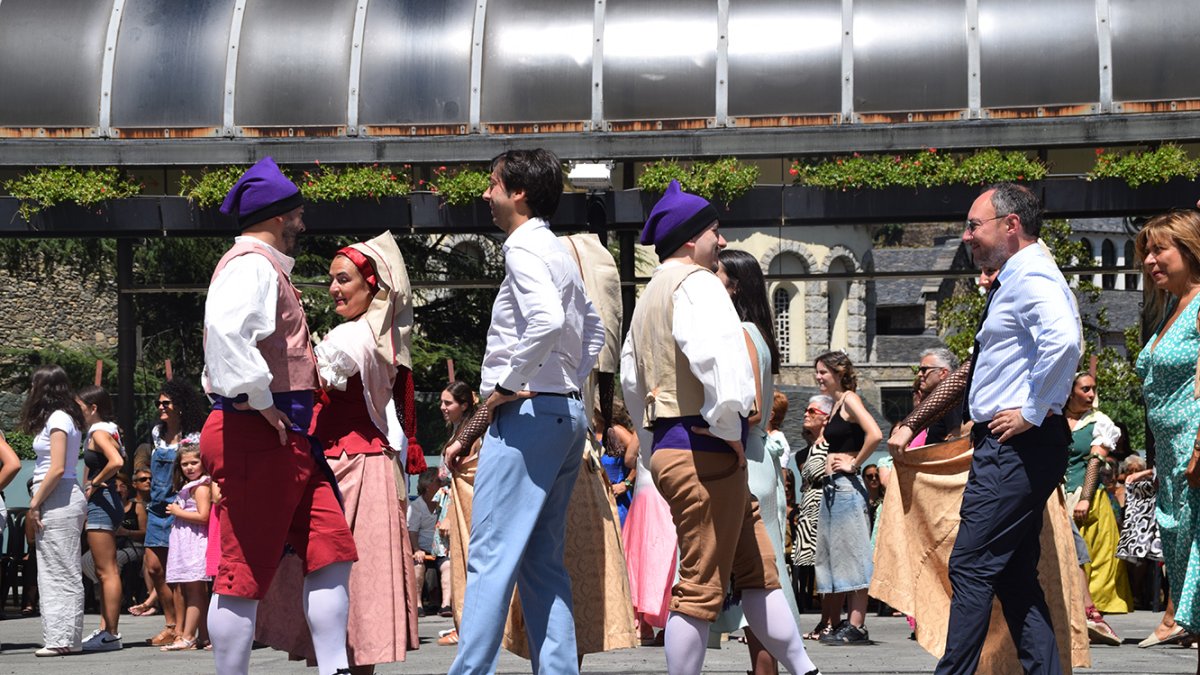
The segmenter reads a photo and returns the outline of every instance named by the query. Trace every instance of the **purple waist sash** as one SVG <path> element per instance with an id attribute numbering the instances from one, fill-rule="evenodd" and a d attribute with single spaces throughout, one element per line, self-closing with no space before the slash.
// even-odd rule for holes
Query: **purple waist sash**
<path id="1" fill-rule="evenodd" d="M 699 415 L 655 419 L 653 430 L 653 451 L 661 448 L 678 449 L 706 452 L 734 452 L 725 440 L 717 437 L 693 432 L 691 427 L 709 428 L 709 424 Z M 748 436 L 748 421 L 741 417 L 741 440 L 744 447 Z"/>

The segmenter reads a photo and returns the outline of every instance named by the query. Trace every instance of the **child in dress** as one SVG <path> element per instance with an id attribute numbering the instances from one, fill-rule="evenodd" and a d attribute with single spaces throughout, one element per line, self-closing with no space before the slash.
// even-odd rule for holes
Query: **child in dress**
<path id="1" fill-rule="evenodd" d="M 174 502 L 167 507 L 168 514 L 174 516 L 169 542 L 170 555 L 167 560 L 166 579 L 173 589 L 180 588 L 185 605 L 183 625 L 179 627 L 178 638 L 171 644 L 161 647 L 161 651 L 177 651 L 195 649 L 199 631 L 205 623 L 209 599 L 207 583 L 211 578 L 206 574 L 209 522 L 212 499 L 210 479 L 202 463 L 198 444 L 185 441 L 180 444 L 175 463 L 173 481 L 177 494 Z"/>

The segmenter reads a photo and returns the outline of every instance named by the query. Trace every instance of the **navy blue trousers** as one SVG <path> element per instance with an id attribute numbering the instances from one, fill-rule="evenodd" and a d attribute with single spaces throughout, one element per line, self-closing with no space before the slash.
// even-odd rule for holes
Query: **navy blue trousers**
<path id="1" fill-rule="evenodd" d="M 993 598 L 998 598 L 1025 673 L 1060 675 L 1059 654 L 1048 608 L 1038 580 L 1039 542 L 1045 504 L 1065 473 L 1070 432 L 1062 415 L 1048 416 L 1044 423 L 1002 443 L 987 431 L 987 423 L 977 423 L 973 430 L 974 454 L 961 508 L 961 523 L 949 561 L 949 575 L 953 592 L 945 652 L 935 671 L 940 675 L 975 674 L 989 625 Z"/>

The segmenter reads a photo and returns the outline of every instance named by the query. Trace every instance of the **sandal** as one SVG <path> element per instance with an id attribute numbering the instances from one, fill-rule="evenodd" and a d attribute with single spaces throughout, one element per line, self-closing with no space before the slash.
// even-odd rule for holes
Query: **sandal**
<path id="1" fill-rule="evenodd" d="M 194 650 L 196 647 L 196 640 L 188 640 L 181 638 L 179 638 L 172 643 L 160 647 L 160 651 L 167 652 Z"/>
<path id="2" fill-rule="evenodd" d="M 168 624 L 160 633 L 153 637 L 146 640 L 147 644 L 160 647 L 169 645 L 175 642 L 179 637 L 174 630 L 175 624 Z"/>
<path id="3" fill-rule="evenodd" d="M 158 613 L 158 607 L 153 604 L 140 603 L 130 607 L 128 610 L 128 614 L 135 616 L 151 616 Z"/>
<path id="4" fill-rule="evenodd" d="M 821 620 L 813 630 L 803 635 L 803 639 L 814 640 L 819 640 L 821 636 L 832 633 L 833 627 L 828 622 Z"/>

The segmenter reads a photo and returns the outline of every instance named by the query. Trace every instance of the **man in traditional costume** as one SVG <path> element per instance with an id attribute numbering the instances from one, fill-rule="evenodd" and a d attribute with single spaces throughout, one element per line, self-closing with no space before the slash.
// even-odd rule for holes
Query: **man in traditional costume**
<path id="1" fill-rule="evenodd" d="M 304 564 L 304 605 L 321 674 L 349 672 L 346 651 L 349 573 L 358 553 L 319 445 L 308 434 L 319 379 L 299 292 L 290 281 L 296 237 L 303 232 L 303 201 L 298 189 L 268 156 L 250 168 L 232 188 L 221 207 L 221 212 L 235 219 L 242 234 L 216 265 L 205 305 L 205 388 L 214 406 L 201 434 L 201 459 L 221 489 L 220 538 L 221 554 L 208 623 L 218 674 L 247 673 L 258 604 L 272 582 L 286 544 Z"/>
<path id="2" fill-rule="evenodd" d="M 641 244 L 653 245 L 662 263 L 655 271 L 636 307 L 622 355 L 622 385 L 634 421 L 654 433 L 650 470 L 671 511 L 679 539 L 679 580 L 673 588 L 665 639 L 668 673 L 679 675 L 701 672 L 709 627 L 722 608 L 730 578 L 751 629 L 767 649 L 792 675 L 812 675 L 819 672 L 808 656 L 781 586 L 773 549 L 748 485 L 744 452 L 748 417 L 755 402 L 755 380 L 740 319 L 723 284 L 715 274 L 719 252 L 727 244 L 718 230 L 718 211 L 705 199 L 682 192 L 677 181 L 673 181 L 655 206 L 642 233 Z"/>

